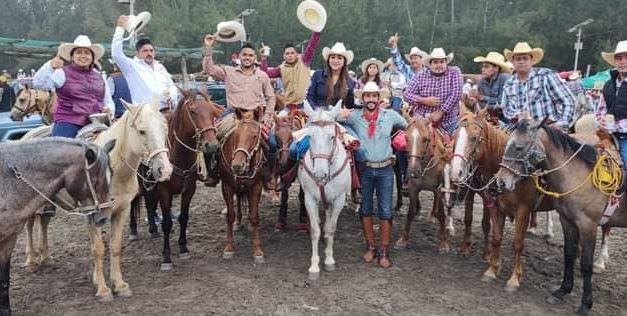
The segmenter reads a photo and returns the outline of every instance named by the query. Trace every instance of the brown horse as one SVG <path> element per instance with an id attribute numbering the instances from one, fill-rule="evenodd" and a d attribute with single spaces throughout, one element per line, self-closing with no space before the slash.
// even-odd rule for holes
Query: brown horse
<path id="1" fill-rule="evenodd" d="M 262 137 L 262 130 L 260 120 L 262 109 L 248 111 L 241 109 L 235 109 L 236 127 L 225 137 L 221 150 L 221 155 L 218 165 L 218 170 L 221 180 L 222 194 L 227 207 L 226 219 L 227 225 L 227 239 L 223 254 L 223 259 L 232 259 L 235 251 L 233 232 L 233 225 L 235 221 L 236 213 L 234 207 L 234 196 L 237 196 L 238 212 L 241 215 L 241 204 L 245 196 L 248 203 L 248 217 L 253 231 L 253 255 L 255 263 L 263 263 L 264 259 L 259 232 L 259 202 L 262 190 L 262 173 L 266 158 L 264 153 L 266 144 Z"/>
<path id="2" fill-rule="evenodd" d="M 596 234 L 598 225 L 602 224 L 606 227 L 627 227 L 627 203 L 623 197 L 619 202 L 618 208 L 611 212 L 605 210 L 608 199 L 607 193 L 600 191 L 590 178 L 593 173 L 598 172 L 598 154 L 594 147 L 583 143 L 555 129 L 545 126 L 542 122 L 529 124 L 525 119 L 517 124 L 504 152 L 503 160 L 497 179 L 497 184 L 506 190 L 517 188 L 529 181 L 529 177 L 542 177 L 551 191 L 563 193 L 556 203 L 564 236 L 564 272 L 561 287 L 546 298 L 549 303 L 562 303 L 566 295 L 572 292 L 574 280 L 574 268 L 578 242 L 582 248 L 580 266 L 583 279 L 583 293 L 580 306 L 578 310 L 578 315 L 588 315 L 593 303 L 592 290 L 593 257 L 596 244 Z"/>
<path id="3" fill-rule="evenodd" d="M 39 113 L 45 124 L 48 125 L 53 122 L 53 116 L 56 109 L 56 93 L 41 90 L 31 89 L 26 87 L 19 90 L 17 94 L 16 100 L 11 111 L 10 118 L 14 121 L 22 121 L 24 117 L 27 117 L 35 113 Z"/>
<path id="4" fill-rule="evenodd" d="M 287 178 L 285 174 L 289 172 L 297 172 L 298 164 L 294 164 L 288 171 L 289 149 L 294 140 L 293 132 L 303 129 L 308 116 L 302 111 L 292 111 L 286 116 L 275 116 L 275 132 L 277 144 L 279 149 L 278 158 L 278 173 L 283 179 Z M 280 206 L 277 223 L 275 225 L 275 230 L 280 231 L 285 231 L 287 219 L 287 203 L 289 196 L 289 184 L 285 183 L 281 189 L 281 197 Z M 309 232 L 308 215 L 305 207 L 304 198 L 304 192 L 301 187 L 299 190 L 299 220 L 298 231 Z"/>

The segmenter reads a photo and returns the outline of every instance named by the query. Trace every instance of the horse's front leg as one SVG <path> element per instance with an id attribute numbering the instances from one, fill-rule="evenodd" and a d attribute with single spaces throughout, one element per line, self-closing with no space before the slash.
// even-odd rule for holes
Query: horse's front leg
<path id="1" fill-rule="evenodd" d="M 12 250 L 14 249 L 17 239 L 18 234 L 14 234 L 16 235 L 10 236 L 4 240 L 2 244 L 0 244 L 0 316 L 11 316 L 10 301 L 9 291 L 10 289 L 10 267 Z"/>
<path id="2" fill-rule="evenodd" d="M 333 202 L 333 205 L 326 210 L 326 219 L 324 228 L 325 230 L 326 247 L 325 250 L 325 259 L 324 263 L 326 271 L 335 271 L 335 262 L 333 254 L 334 235 L 337 227 L 337 221 L 344 205 L 346 197 L 344 193 Z"/>
<path id="3" fill-rule="evenodd" d="M 185 259 L 189 258 L 189 251 L 187 247 L 187 239 L 186 235 L 188 222 L 189 218 L 189 209 L 191 201 L 195 193 L 196 187 L 196 180 L 194 179 L 192 183 L 188 186 L 186 191 L 182 193 L 181 198 L 181 212 L 178 219 L 180 227 L 179 246 L 179 256 L 181 259 Z"/>
<path id="4" fill-rule="evenodd" d="M 471 244 L 472 229 L 473 215 L 473 210 L 474 198 L 475 192 L 468 189 L 467 194 L 464 200 L 464 235 L 462 245 L 460 249 L 461 256 L 467 256 L 470 254 Z"/>
<path id="5" fill-rule="evenodd" d="M 130 222 L 129 226 L 130 230 L 129 237 L 129 241 L 133 241 L 138 239 L 138 232 L 137 227 L 140 215 L 140 201 L 141 195 L 136 195 L 131 202 L 130 213 Z"/>
<path id="6" fill-rule="evenodd" d="M 24 264 L 26 271 L 32 273 L 36 271 L 37 269 L 36 259 L 36 255 L 34 249 L 33 232 L 34 224 L 36 219 L 40 215 L 34 215 L 28 219 L 26 226 L 27 237 L 26 248 L 26 260 Z"/>
<path id="7" fill-rule="evenodd" d="M 123 245 L 124 229 L 128 224 L 130 213 L 130 202 L 123 202 L 116 210 L 116 212 L 112 213 L 111 220 L 110 251 L 110 277 L 116 294 L 123 297 L 128 297 L 132 295 L 129 285 L 123 279 L 121 268 L 121 264 L 123 252 Z M 128 201 L 126 198 L 124 201 Z"/>
<path id="8" fill-rule="evenodd" d="M 580 306 L 577 312 L 578 315 L 588 315 L 593 304 L 592 283 L 594 252 L 596 244 L 596 223 L 583 223 L 585 224 L 578 226 L 586 229 L 580 229 L 580 240 L 583 247 L 583 252 L 580 261 L 580 270 L 583 277 L 583 292 Z"/>
<path id="9" fill-rule="evenodd" d="M 549 303 L 553 304 L 564 303 L 564 297 L 572 291 L 574 283 L 574 267 L 577 254 L 577 250 L 579 239 L 579 235 L 578 228 L 568 219 L 564 216 L 560 216 L 560 222 L 561 222 L 564 240 L 564 264 L 563 279 L 560 288 L 552 293 L 546 298 Z"/>
<path id="10" fill-rule="evenodd" d="M 88 226 L 89 235 L 91 243 L 91 249 L 93 261 L 94 264 L 92 281 L 97 288 L 96 299 L 102 302 L 113 301 L 113 296 L 111 290 L 106 284 L 104 274 L 104 258 L 105 250 L 103 240 L 102 241 L 101 229 L 91 222 Z"/>
<path id="11" fill-rule="evenodd" d="M 604 226 L 602 228 L 602 237 L 601 250 L 600 255 L 594 263 L 593 269 L 594 273 L 601 273 L 606 270 L 606 266 L 609 262 L 610 259 L 609 254 L 609 241 L 610 227 Z"/>
<path id="12" fill-rule="evenodd" d="M 235 219 L 234 201 L 233 200 L 234 193 L 232 189 L 227 185 L 223 181 L 221 185 L 222 192 L 224 201 L 225 201 L 227 211 L 225 215 L 226 222 L 227 238 L 225 248 L 224 248 L 222 257 L 225 259 L 232 259 L 234 255 L 234 245 L 233 226 Z"/>
<path id="13" fill-rule="evenodd" d="M 286 186 L 281 189 L 280 205 L 277 222 L 275 225 L 275 231 L 280 232 L 285 232 L 287 224 L 287 213 L 289 193 L 289 188 Z"/>
<path id="14" fill-rule="evenodd" d="M 171 212 L 172 200 L 172 195 L 166 188 L 162 188 L 162 190 L 159 190 L 159 202 L 161 206 L 162 214 L 163 247 L 163 260 L 161 266 L 161 271 L 166 271 L 171 270 L 173 266 L 171 258 L 170 237 L 172 226 Z"/>
<path id="15" fill-rule="evenodd" d="M 259 203 L 261 196 L 262 190 L 262 186 L 261 182 L 259 182 L 249 190 L 247 194 L 249 211 L 248 215 L 250 224 L 251 224 L 253 233 L 253 255 L 255 263 L 264 263 L 264 254 L 262 250 L 261 243 L 259 228 L 260 219 L 259 218 Z"/>
<path id="16" fill-rule="evenodd" d="M 444 194 L 436 191 L 434 201 L 436 204 L 437 213 L 436 211 L 436 217 L 439 222 L 439 231 L 438 252 L 442 253 L 446 253 L 450 251 L 450 246 L 449 242 L 450 236 L 449 231 L 447 228 L 446 218 L 447 218 L 444 208 Z"/>
<path id="17" fill-rule="evenodd" d="M 309 232 L 309 226 L 307 210 L 306 211 L 305 203 L 304 190 L 303 192 L 302 186 L 298 185 L 300 186 L 298 198 L 299 198 L 299 224 L 298 228 L 300 232 Z"/>
<path id="18" fill-rule="evenodd" d="M 320 261 L 319 254 L 318 245 L 320 237 L 321 232 L 320 225 L 319 211 L 317 202 L 313 198 L 310 194 L 305 194 L 305 203 L 307 211 L 309 216 L 311 241 L 312 245 L 312 249 L 311 264 L 309 268 L 309 280 L 316 280 L 320 277 L 320 273 L 319 262 Z"/>
<path id="19" fill-rule="evenodd" d="M 481 225 L 482 223 L 483 239 L 483 244 L 482 259 L 489 263 L 490 257 L 490 238 L 491 222 L 490 213 L 492 209 L 496 213 L 498 209 L 495 202 L 495 198 L 487 192 L 483 192 L 481 195 L 483 200 L 483 211 Z"/>
<path id="20" fill-rule="evenodd" d="M 506 291 L 511 292 L 516 291 L 520 286 L 520 279 L 522 275 L 522 254 L 524 246 L 524 240 L 526 233 L 527 223 L 529 223 L 530 213 L 530 208 L 526 205 L 520 203 L 517 209 L 514 222 L 515 226 L 513 241 L 512 240 L 514 255 L 514 268 L 511 276 L 506 285 Z"/>
<path id="21" fill-rule="evenodd" d="M 39 264 L 41 265 L 47 263 L 52 258 L 49 254 L 48 231 L 49 224 L 51 219 L 51 215 L 40 215 L 40 232 L 39 255 Z"/>
<path id="22" fill-rule="evenodd" d="M 501 262 L 500 251 L 503 235 L 505 217 L 503 213 L 495 207 L 489 210 L 490 214 L 490 218 L 492 223 L 492 239 L 490 245 L 490 254 L 489 267 L 483 274 L 482 280 L 489 282 L 496 279 L 501 267 Z"/>
<path id="23" fill-rule="evenodd" d="M 403 249 L 407 247 L 409 240 L 411 225 L 416 215 L 418 215 L 421 205 L 420 207 L 419 195 L 420 191 L 410 187 L 409 192 L 409 204 L 406 221 L 402 231 L 401 236 L 396 242 L 394 246 L 397 249 Z"/>
<path id="24" fill-rule="evenodd" d="M 150 238 L 159 238 L 160 236 L 159 231 L 156 224 L 157 214 L 157 209 L 159 204 L 159 200 L 157 192 L 154 188 L 153 190 L 144 192 L 144 198 L 146 209 L 149 228 L 149 232 Z"/>

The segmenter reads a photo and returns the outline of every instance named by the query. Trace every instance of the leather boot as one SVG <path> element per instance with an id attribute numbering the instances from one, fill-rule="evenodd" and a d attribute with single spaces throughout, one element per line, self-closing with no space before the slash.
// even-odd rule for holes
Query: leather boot
<path id="1" fill-rule="evenodd" d="M 361 218 L 362 226 L 363 230 L 364 238 L 366 242 L 366 248 L 364 253 L 363 258 L 366 263 L 370 263 L 375 259 L 376 255 L 376 250 L 374 236 L 373 224 L 373 220 L 372 216 L 366 216 Z"/>
<path id="2" fill-rule="evenodd" d="M 391 238 L 392 226 L 392 219 L 388 220 L 381 220 L 380 223 L 381 244 L 379 250 L 378 259 L 378 263 L 380 267 L 384 268 L 388 268 L 393 264 L 389 258 L 389 247 Z"/>
<path id="3" fill-rule="evenodd" d="M 352 166 L 351 171 L 352 180 L 351 185 L 352 190 L 351 193 L 353 203 L 357 204 L 361 204 L 361 194 L 360 190 L 361 186 L 360 181 L 360 177 L 362 173 L 365 168 L 365 162 L 359 162 L 355 161 Z"/>

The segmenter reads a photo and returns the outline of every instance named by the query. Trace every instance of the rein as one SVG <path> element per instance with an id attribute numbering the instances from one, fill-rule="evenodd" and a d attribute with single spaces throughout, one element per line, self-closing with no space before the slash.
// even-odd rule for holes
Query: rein
<path id="1" fill-rule="evenodd" d="M 430 134 L 427 140 L 424 145 L 426 154 L 421 156 L 409 153 L 407 156 L 409 158 L 414 158 L 418 159 L 419 163 L 419 168 L 418 172 L 420 173 L 420 177 L 424 177 L 428 171 L 436 167 L 437 165 L 437 161 L 435 158 L 435 145 L 436 147 L 435 140 L 436 135 L 435 133 L 435 129 L 431 128 L 428 128 Z M 423 163 L 426 159 L 427 155 L 429 158 L 426 165 L 423 169 Z M 409 124 L 407 128 L 411 126 L 416 124 L 415 120 Z"/>
<path id="2" fill-rule="evenodd" d="M 242 179 L 247 180 L 251 180 L 256 177 L 264 162 L 265 158 L 263 150 L 259 150 L 261 146 L 262 130 L 259 122 L 252 120 L 241 120 L 240 123 L 243 124 L 255 124 L 259 129 L 256 142 L 252 149 L 248 150 L 248 149 L 239 147 L 234 150 L 231 155 L 231 162 L 235 157 L 238 152 L 242 152 L 246 157 L 244 166 L 247 171 L 251 166 L 251 162 L 256 154 L 259 152 L 261 153 L 261 157 L 254 166 L 250 175 L 237 175 L 230 165 L 227 163 L 228 161 L 224 153 L 225 152 L 224 148 L 227 142 L 223 143 L 220 150 L 222 159 L 220 160 L 223 162 L 224 166 L 235 180 L 237 181 Z M 228 137 L 232 136 L 232 132 L 230 136 Z"/>

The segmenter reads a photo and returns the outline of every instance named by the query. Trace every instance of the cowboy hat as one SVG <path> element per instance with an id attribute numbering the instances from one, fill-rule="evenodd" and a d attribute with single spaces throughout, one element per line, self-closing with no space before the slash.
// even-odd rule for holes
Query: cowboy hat
<path id="1" fill-rule="evenodd" d="M 363 74 L 367 74 L 367 69 L 371 64 L 375 64 L 378 68 L 379 73 L 383 72 L 384 68 L 384 64 L 382 62 L 375 58 L 371 58 L 364 60 L 361 64 L 360 68 L 361 68 Z"/>
<path id="2" fill-rule="evenodd" d="M 592 91 L 593 90 L 603 90 L 603 89 L 605 82 L 603 81 L 595 81 L 593 85 Z"/>
<path id="3" fill-rule="evenodd" d="M 421 50 L 417 47 L 412 47 L 410 50 L 409 54 L 405 54 L 405 58 L 410 61 L 410 57 L 414 55 L 418 55 L 422 59 L 424 60 L 428 55 L 427 53 Z"/>
<path id="4" fill-rule="evenodd" d="M 569 80 L 576 80 L 580 78 L 581 76 L 579 71 L 573 71 L 569 74 L 568 79 Z"/>
<path id="5" fill-rule="evenodd" d="M 326 10 L 321 4 L 316 1 L 312 0 L 305 0 L 298 5 L 297 11 L 297 15 L 299 22 L 309 29 L 315 32 L 321 32 L 324 28 L 326 23 L 327 17 Z"/>
<path id="6" fill-rule="evenodd" d="M 85 35 L 80 35 L 76 37 L 73 43 L 64 43 L 60 45 L 58 49 L 58 56 L 66 61 L 71 61 L 71 52 L 76 48 L 88 48 L 93 53 L 94 63 L 101 59 L 105 52 L 105 50 L 103 46 L 99 44 L 92 44 L 91 40 Z"/>
<path id="7" fill-rule="evenodd" d="M 454 54 L 453 53 L 447 54 L 449 55 L 446 54 L 443 48 L 434 48 L 431 53 L 424 58 L 424 62 L 428 64 L 429 64 L 432 59 L 446 59 L 447 64 L 450 63 L 453 58 Z"/>
<path id="8" fill-rule="evenodd" d="M 151 15 L 148 11 L 144 11 L 135 16 L 136 15 L 128 15 L 128 21 L 124 28 L 130 34 L 123 40 L 127 40 L 129 39 L 140 30 L 151 20 Z"/>
<path id="9" fill-rule="evenodd" d="M 611 53 L 606 52 L 602 52 L 601 54 L 603 59 L 611 65 L 615 67 L 616 66 L 615 59 L 615 55 L 618 54 L 627 53 L 627 40 L 625 41 L 620 41 L 617 45 L 615 51 Z"/>
<path id="10" fill-rule="evenodd" d="M 221 22 L 217 24 L 217 31 L 215 35 L 215 40 L 226 43 L 241 41 L 246 41 L 246 33 L 243 25 L 240 22 L 232 20 L 234 21 L 229 21 Z"/>
<path id="11" fill-rule="evenodd" d="M 526 42 L 520 42 L 515 45 L 514 50 L 504 49 L 504 55 L 507 60 L 512 61 L 513 55 L 522 54 L 528 54 L 532 56 L 532 62 L 534 65 L 539 63 L 542 59 L 544 55 L 543 49 L 539 48 L 533 48 Z"/>
<path id="12" fill-rule="evenodd" d="M 386 89 L 381 89 L 375 82 L 371 81 L 368 81 L 361 90 L 356 90 L 354 91 L 356 98 L 361 99 L 364 92 L 365 93 L 370 92 L 374 92 L 379 93 L 379 97 L 380 99 L 389 98 L 389 91 Z"/>
<path id="13" fill-rule="evenodd" d="M 329 56 L 332 55 L 338 55 L 343 56 L 346 60 L 346 65 L 350 64 L 353 60 L 354 56 L 353 52 L 346 49 L 345 45 L 341 42 L 336 42 L 331 48 L 327 47 L 324 47 L 322 51 L 322 55 L 325 61 L 328 61 Z"/>
<path id="14" fill-rule="evenodd" d="M 7 80 L 6 76 L 2 75 L 1 77 L 0 75 L 0 82 L 7 82 Z"/>
<path id="15" fill-rule="evenodd" d="M 503 55 L 497 52 L 489 52 L 485 57 L 483 56 L 479 56 L 474 58 L 474 62 L 479 63 L 484 63 L 486 62 L 497 66 L 500 68 L 501 72 L 511 73 L 511 69 L 510 68 L 508 64 L 507 66 L 505 59 Z"/>

